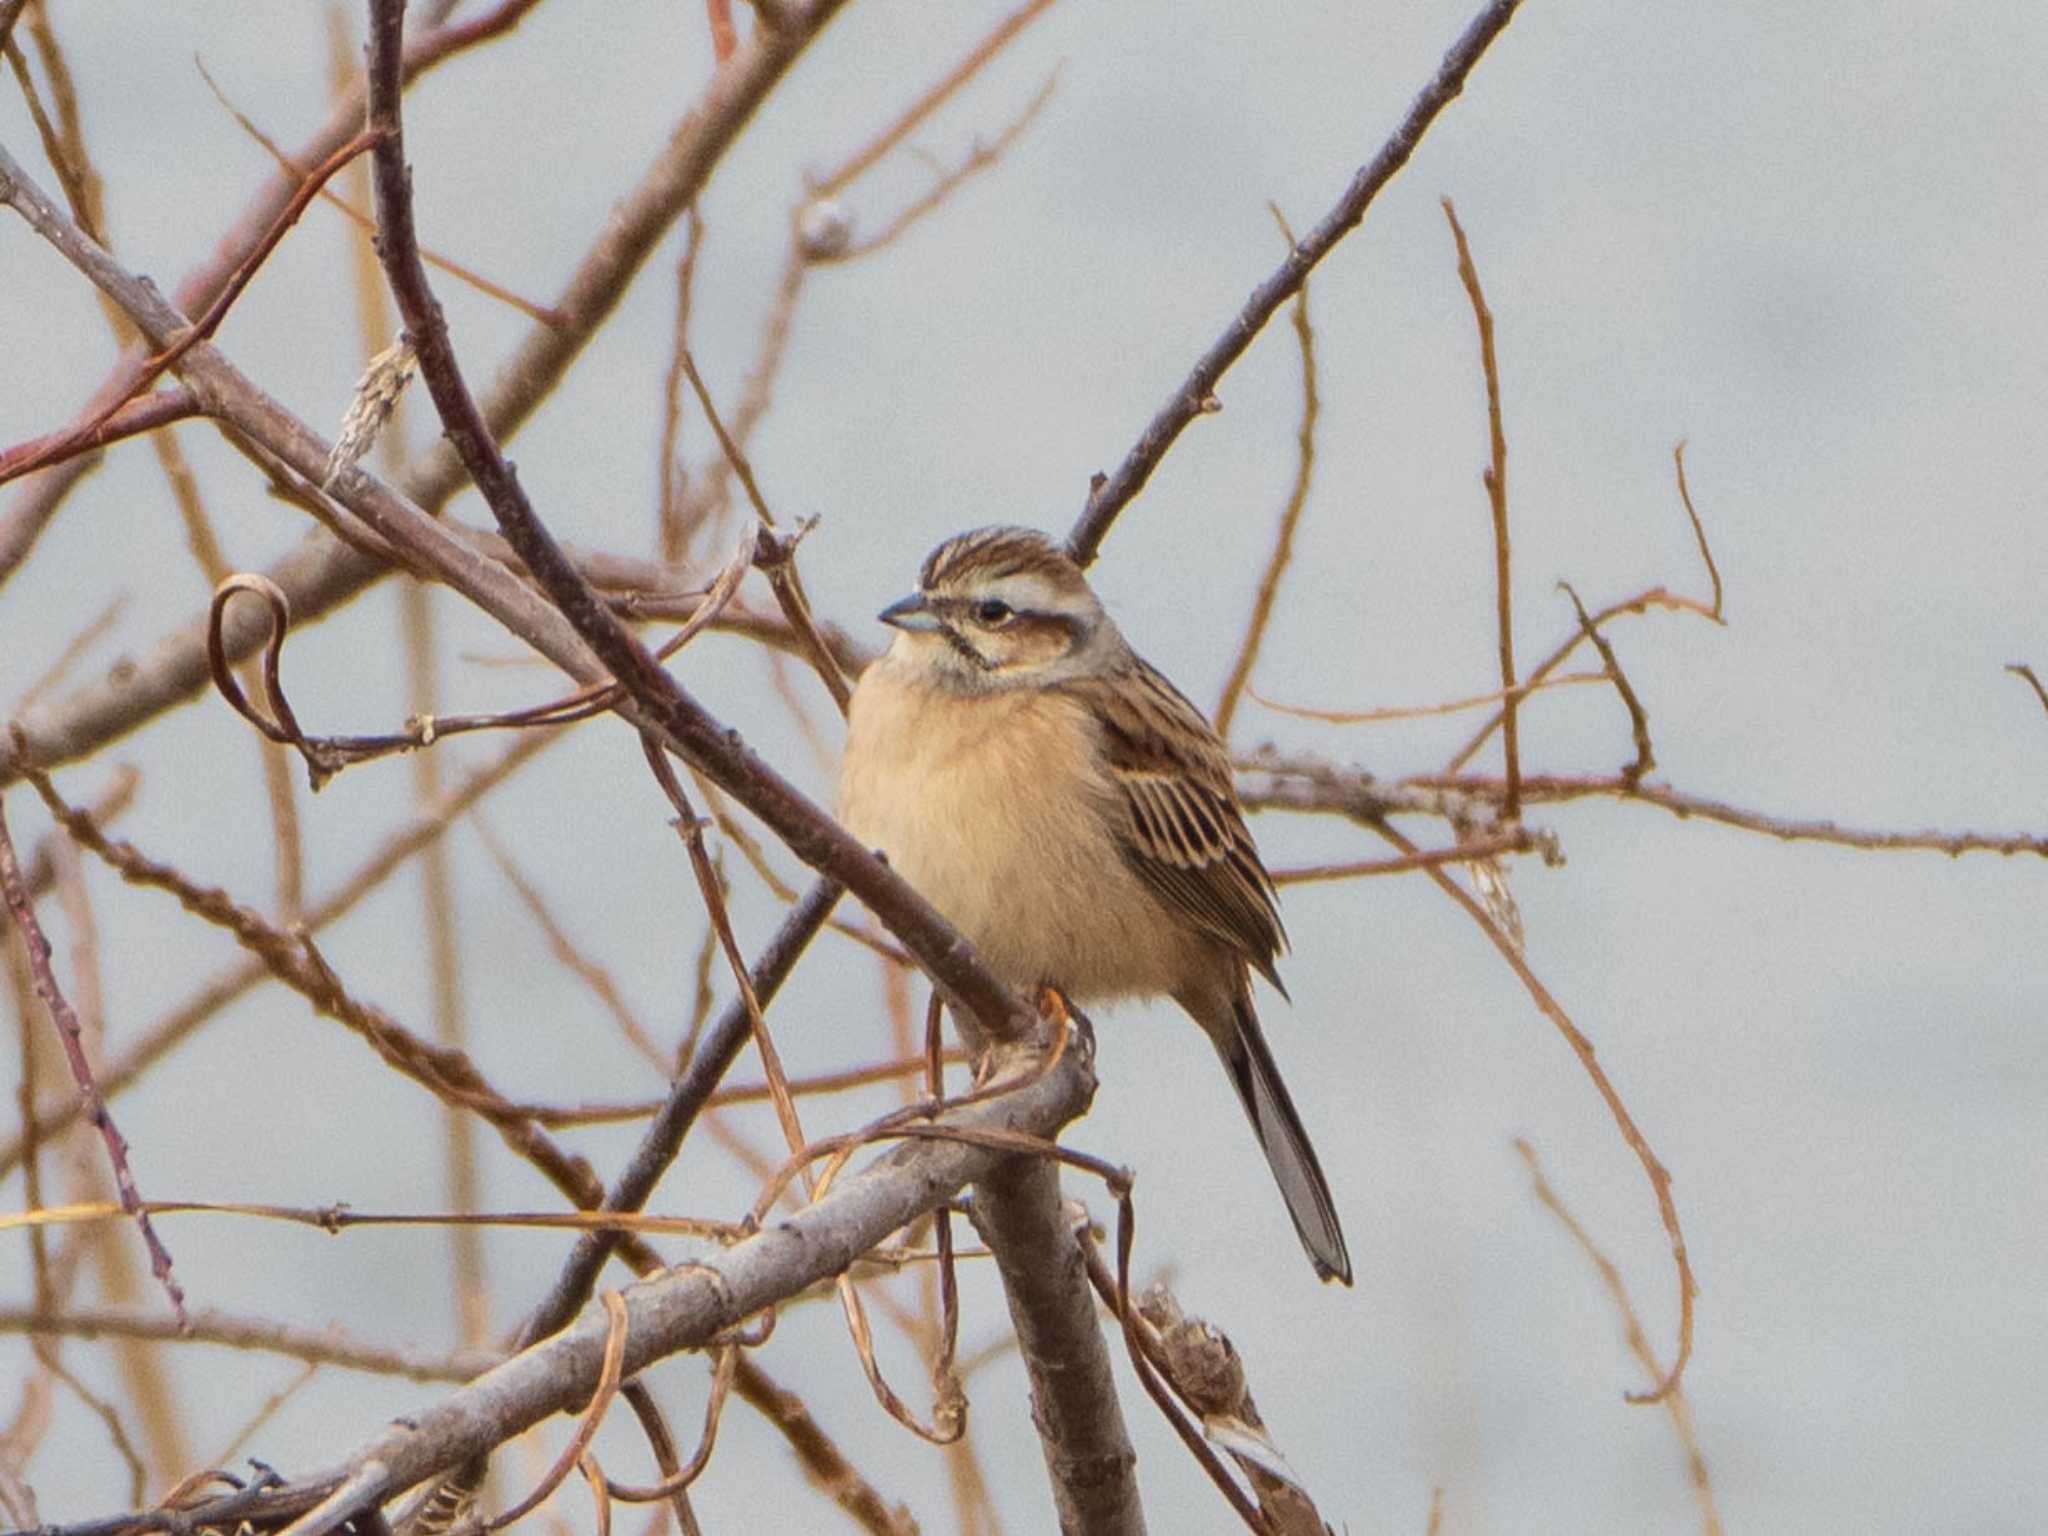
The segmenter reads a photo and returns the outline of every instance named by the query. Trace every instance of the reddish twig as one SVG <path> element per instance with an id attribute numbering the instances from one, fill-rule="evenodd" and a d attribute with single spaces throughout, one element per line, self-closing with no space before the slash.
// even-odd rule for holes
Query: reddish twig
<path id="1" fill-rule="evenodd" d="M 731 1388 L 741 1352 L 740 1345 L 728 1343 L 719 1349 L 699 1444 L 688 1463 L 665 1469 L 663 1479 L 655 1485 L 642 1487 L 611 1482 L 606 1485 L 611 1496 L 627 1503 L 650 1503 L 671 1499 L 684 1493 L 696 1480 L 707 1466 L 713 1451 L 724 1406 Z"/>
<path id="2" fill-rule="evenodd" d="M 84 1113 L 100 1132 L 123 1207 L 133 1218 L 149 1252 L 152 1270 L 182 1323 L 185 1317 L 184 1295 L 174 1276 L 171 1257 L 151 1223 L 127 1157 L 128 1146 L 106 1106 L 85 1053 L 79 1022 L 57 981 L 51 962 L 51 947 L 40 926 L 6 823 L 4 803 L 0 803 L 0 892 L 27 955 L 34 989 L 59 1033 Z"/>
<path id="3" fill-rule="evenodd" d="M 1591 624 L 1596 629 L 1623 614 L 1643 614 L 1654 608 L 1694 613 L 1710 619 L 1714 617 L 1708 606 L 1697 599 L 1674 593 L 1660 584 L 1607 605 L 1592 615 Z M 1544 684 L 1551 674 L 1569 658 L 1586 639 L 1584 628 L 1575 628 L 1573 634 L 1525 677 L 1518 690 L 1524 692 Z M 1458 773 L 1503 724 L 1504 713 L 1496 713 L 1467 740 L 1446 764 L 1442 772 L 1446 776 Z"/>
<path id="4" fill-rule="evenodd" d="M 96 427 L 65 429 L 23 442 L 0 452 L 0 484 L 75 455 L 95 451 L 117 441 L 156 430 L 161 427 L 202 414 L 202 407 L 188 388 L 178 386 L 124 401 L 103 414 Z"/>
<path id="5" fill-rule="evenodd" d="M 737 32 L 734 24 L 731 0 L 706 0 L 708 23 L 715 59 L 721 63 L 732 55 L 738 44 Z"/>
<path id="6" fill-rule="evenodd" d="M 1536 1197 L 1559 1221 L 1598 1273 L 1623 1320 L 1627 1345 L 1654 1383 L 1664 1372 L 1641 1324 L 1621 1273 L 1549 1184 L 1534 1149 L 1528 1140 L 1517 1136 L 1513 1145 L 1528 1169 Z M 1688 1400 L 1682 1390 L 1673 1390 L 1664 1401 L 1686 1459 L 1701 1510 L 1705 1536 L 1721 1536 L 1722 1529 L 1705 1459 L 1699 1444 Z"/>
<path id="7" fill-rule="evenodd" d="M 704 823 L 697 815 L 669 764 L 664 748 L 649 735 L 642 735 L 644 753 L 654 777 L 675 810 L 674 829 L 684 843 L 710 921 L 727 960 L 748 1019 L 781 1129 L 792 1152 L 804 1145 L 805 1139 L 794 1100 L 731 924 L 719 878 L 712 865 L 703 838 Z"/>
<path id="8" fill-rule="evenodd" d="M 693 529 L 683 516 L 683 467 L 677 447 L 681 421 L 681 389 L 693 303 L 695 276 L 704 236 L 704 221 L 700 211 L 693 208 L 688 215 L 688 228 L 676 271 L 676 310 L 671 361 L 664 382 L 658 457 L 657 549 L 663 565 L 674 566 L 683 562 Z"/>
<path id="9" fill-rule="evenodd" d="M 1531 851 L 1541 852 L 1548 863 L 1563 862 L 1552 835 L 1539 832 L 1516 823 L 1511 829 L 1446 848 L 1424 850 L 1392 858 L 1275 869 L 1271 876 L 1276 885 L 1305 884 L 1398 873 Z"/>
<path id="10" fill-rule="evenodd" d="M 485 1532 L 508 1528 L 540 1506 L 579 1464 L 620 1387 L 629 1324 L 624 1301 L 617 1291 L 606 1291 L 600 1299 L 606 1312 L 609 1326 L 602 1359 L 599 1380 L 571 1438 L 554 1463 L 535 1486 L 513 1506 L 485 1523 L 481 1528 Z M 604 1488 L 602 1476 L 593 1479 L 596 1487 Z"/>
<path id="11" fill-rule="evenodd" d="M 203 315 L 165 348 L 137 363 L 117 397 L 59 438 L 45 453 L 13 467 L 12 475 L 20 476 L 75 455 L 111 422 L 115 415 L 166 371 L 172 370 L 193 346 L 211 337 L 255 274 L 327 180 L 381 140 L 381 130 L 371 128 L 356 134 L 309 174 L 243 263 L 235 270 Z"/>
<path id="12" fill-rule="evenodd" d="M 959 164 L 943 170 L 926 190 L 904 205 L 873 233 L 853 240 L 848 226 L 843 248 L 834 249 L 836 243 L 829 234 L 822 239 L 814 235 L 806 244 L 807 251 L 816 261 L 845 263 L 859 260 L 891 245 L 913 226 L 943 205 L 964 182 L 995 167 L 1031 126 L 1052 98 L 1059 76 L 1056 68 L 1017 115 L 986 143 L 977 140 Z M 805 230 L 799 225 L 799 240 L 803 241 Z M 814 209 L 823 206 L 815 202 L 806 206 Z"/>
<path id="13" fill-rule="evenodd" d="M 1671 1247 L 1679 1288 L 1678 1344 L 1670 1370 L 1648 1392 L 1627 1394 L 1635 1404 L 1661 1401 L 1677 1388 L 1692 1354 L 1696 1286 L 1671 1189 L 1671 1176 L 1650 1146 L 1596 1056 L 1593 1043 L 1575 1024 L 1529 967 L 1520 948 L 1471 894 L 1443 871 L 1433 867 L 1427 871 L 1438 886 L 1467 912 L 1510 966 L 1535 1003 L 1565 1039 L 1608 1108 L 1627 1145 L 1637 1157 L 1648 1177 Z M 1374 830 L 1411 856 L 1420 850 L 1389 823 L 1379 822 Z"/>
<path id="14" fill-rule="evenodd" d="M 1328 710 L 1281 703 L 1248 688 L 1247 694 L 1263 707 L 1289 717 L 1339 725 L 1380 723 L 1445 715 L 1489 704 L 1500 704 L 1510 698 L 1521 700 L 1539 691 L 1568 686 L 1609 682 L 1608 674 L 1604 670 L 1525 680 L 1509 690 L 1496 690 L 1434 704 L 1353 711 Z"/>
<path id="15" fill-rule="evenodd" d="M 1028 0 L 1007 15 L 957 63 L 888 125 L 826 176 L 813 189 L 814 197 L 827 197 L 840 192 L 888 154 L 1052 4 L 1052 0 Z"/>
<path id="16" fill-rule="evenodd" d="M 422 248 L 422 259 L 482 294 L 499 301 L 542 324 L 559 325 L 561 317 L 555 311 L 529 299 L 430 248 Z M 200 59 L 193 60 L 209 90 L 242 130 L 271 156 L 280 169 L 295 180 L 305 176 L 305 168 L 230 100 Z M 320 188 L 318 198 L 340 212 L 366 234 L 374 236 L 376 226 L 371 216 L 329 187 Z"/>

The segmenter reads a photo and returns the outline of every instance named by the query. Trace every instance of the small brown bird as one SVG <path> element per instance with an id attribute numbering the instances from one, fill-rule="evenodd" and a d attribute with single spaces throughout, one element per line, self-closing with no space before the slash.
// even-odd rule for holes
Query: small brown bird
<path id="1" fill-rule="evenodd" d="M 1253 968 L 1280 989 L 1273 962 L 1285 942 L 1273 887 L 1243 820 L 1225 747 L 1199 710 L 1131 649 L 1073 561 L 1035 530 L 991 526 L 943 542 L 923 563 L 917 591 L 879 614 L 898 631 L 887 654 L 867 668 L 854 692 L 840 786 L 841 819 L 968 937 L 998 976 L 1017 986 L 1053 985 L 1081 1004 L 1169 995 L 1202 1027 L 1224 1061 L 1318 1276 L 1352 1282 L 1350 1260 L 1327 1182 L 1261 1030 L 1249 986 Z"/>

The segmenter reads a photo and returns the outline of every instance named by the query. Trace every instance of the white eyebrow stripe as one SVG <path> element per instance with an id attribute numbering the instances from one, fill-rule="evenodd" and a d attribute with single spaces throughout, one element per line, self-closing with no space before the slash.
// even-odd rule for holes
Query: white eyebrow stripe
<path id="1" fill-rule="evenodd" d="M 1065 593 L 1039 573 L 1025 572 L 1005 576 L 987 585 L 983 590 L 985 594 L 1002 600 L 1018 611 L 1053 613 L 1068 613 L 1073 605 Z"/>

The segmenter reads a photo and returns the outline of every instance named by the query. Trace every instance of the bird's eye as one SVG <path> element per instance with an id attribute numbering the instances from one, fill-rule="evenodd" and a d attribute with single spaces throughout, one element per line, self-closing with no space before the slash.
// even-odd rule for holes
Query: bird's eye
<path id="1" fill-rule="evenodd" d="M 972 610 L 973 618 L 983 626 L 996 627 L 1005 623 L 1015 615 L 1010 605 L 998 599 L 985 599 L 976 603 Z"/>

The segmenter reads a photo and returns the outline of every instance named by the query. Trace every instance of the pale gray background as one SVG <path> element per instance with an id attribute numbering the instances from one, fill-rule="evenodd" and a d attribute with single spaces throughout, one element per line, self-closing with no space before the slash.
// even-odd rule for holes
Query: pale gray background
<path id="1" fill-rule="evenodd" d="M 1476 345 L 1436 198 L 1457 198 L 1501 324 L 1523 654 L 1566 632 L 1556 576 L 1603 600 L 1654 582 L 1705 590 L 1668 471 L 1680 435 L 1728 586 L 1728 630 L 1673 616 L 1616 630 L 1671 779 L 1691 790 L 1859 824 L 2042 827 L 2048 720 L 2002 663 L 2048 664 L 2042 467 L 2047 12 L 2034 5 L 1531 2 L 1406 172 L 1315 281 L 1325 407 L 1321 470 L 1261 690 L 1325 707 L 1419 702 L 1491 687 L 1492 604 Z M 1583 1026 L 1670 1167 L 1703 1291 L 1690 1392 L 1732 1530 L 2020 1531 L 2048 1524 L 2043 866 L 1788 846 L 1632 807 L 1539 813 L 1564 839 L 1568 868 L 1515 867 L 1531 961 Z M 1315 1285 L 1209 1053 L 1165 1011 L 1109 1020 L 1096 1110 L 1072 1139 L 1140 1170 L 1141 1266 L 1172 1262 L 1184 1301 L 1232 1332 L 1280 1443 L 1341 1528 L 1418 1531 L 1440 1483 L 1450 1531 L 1687 1531 L 1698 1521 L 1664 1417 L 1620 1401 L 1636 1380 L 1605 1295 L 1529 1190 L 1508 1142 L 1523 1133 L 1628 1274 L 1660 1350 L 1672 1340 L 1673 1278 L 1649 1191 L 1580 1070 L 1472 925 L 1420 878 L 1290 892 L 1292 1011 L 1270 1000 L 1271 1031 L 1335 1184 L 1359 1269 L 1355 1292 Z M 1278 251 L 1266 199 L 1307 223 L 1379 143 L 1470 11 L 1462 0 L 1267 9 L 1180 2 L 1059 7 L 915 141 L 950 163 L 1062 64 L 1058 96 L 1012 158 L 887 255 L 815 280 L 757 462 L 779 508 L 824 518 L 805 555 L 820 609 L 861 627 L 940 535 L 989 519 L 1065 524 Z M 424 235 L 533 296 L 547 297 L 710 68 L 699 6 L 554 0 L 513 41 L 431 76 L 409 107 Z M 438 1135 L 421 1098 L 290 998 L 261 993 L 118 1105 L 151 1194 L 436 1206 Z M 60 4 L 120 251 L 166 283 L 202 254 L 269 165 L 206 94 L 190 54 L 289 145 L 320 113 L 326 50 L 317 6 Z M 1292 464 L 1297 363 L 1276 326 L 1113 533 L 1098 580 L 1128 632 L 1199 700 L 1214 700 Z M 992 6 L 873 0 L 849 7 L 752 127 L 713 184 L 694 340 L 715 388 L 730 395 L 750 350 L 800 171 L 839 157 L 990 25 Z M 503 795 L 494 818 L 650 1017 L 673 1029 L 700 925 L 694 894 L 629 737 L 597 725 Z M 106 660 L 193 613 L 202 596 L 150 453 L 127 446 L 80 491 L 0 602 L 0 695 L 11 698 L 120 576 L 132 599 Z M 515 450 L 526 485 L 563 535 L 639 547 L 649 529 L 673 242 Z M 193 1298 L 433 1344 L 451 1336 L 442 1243 L 419 1232 L 324 1237 L 193 1219 L 166 1224 Z M 538 944 L 471 839 L 456 839 L 478 1055 L 509 1092 L 646 1093 L 647 1074 Z M 270 880 L 247 733 L 215 702 L 170 716 L 115 753 L 148 771 L 129 831 L 197 873 L 259 898 Z M 230 355 L 317 425 L 336 420 L 360 360 L 337 215 L 316 209 L 258 280 L 221 336 Z M 0 227 L 0 441 L 50 429 L 103 374 L 110 346 L 84 284 L 9 216 Z M 763 1363 L 803 1387 L 861 1464 L 936 1531 L 951 1520 L 940 1459 L 874 1410 L 836 1318 L 815 1307 L 787 1316 Z M 390 592 L 298 640 L 286 661 L 305 717 L 353 730 L 399 717 Z M 228 954 L 188 919 L 100 882 L 115 1034 L 140 1027 Z M 795 1068 L 869 1055 L 872 967 L 840 946 L 817 959 L 777 1012 Z M 331 1371 L 264 1435 L 259 1453 L 289 1469 L 327 1460 L 424 1392 Z M 425 1024 L 417 903 L 405 881 L 336 931 L 328 952 L 364 992 Z M 1050 1519 L 1019 1380 L 1006 1366 L 973 1384 L 979 1439 L 1015 1531 Z M 1288 722 L 1248 703 L 1238 729 L 1399 774 L 1441 762 L 1466 721 L 1341 729 Z M 401 768 L 351 772 L 307 808 L 313 889 L 322 890 L 405 804 Z M 1607 771 L 1628 755 L 1620 707 L 1590 688 L 1533 707 L 1525 747 L 1534 766 Z M 47 1519 L 109 1512 L 121 1495 L 101 1429 L 68 1401 L 36 1470 Z M 749 651 L 707 643 L 684 669 L 709 703 L 821 787 Z M 201 428 L 185 432 L 235 560 L 260 564 L 302 531 Z M 753 1529 L 757 1480 L 794 1478 L 782 1444 L 737 1407 L 698 1502 L 709 1530 Z M 214 1443 L 292 1372 L 288 1362 L 194 1350 L 179 1356 L 198 1443 Z M 1230 1518 L 1127 1382 L 1154 1530 L 1223 1530 Z M 523 321 L 437 278 L 472 371 L 485 376 Z M 1374 853 L 1363 834 L 1270 818 L 1257 827 L 1274 864 Z M 492 1243 L 505 1319 L 541 1289 L 561 1242 L 525 1235 Z M 744 1182 L 700 1150 L 676 1202 L 736 1211 Z M 538 698 L 543 675 L 450 668 L 461 702 Z M 906 157 L 853 202 L 871 228 L 930 174 Z M 493 1205 L 552 1204 L 533 1178 L 492 1158 Z M 0 139 L 40 167 L 13 88 L 0 91 Z M 1005 1326 L 991 1286 L 969 1287 L 969 1346 Z M 508 651 L 481 623 L 454 621 L 450 649 Z M 781 1494 L 820 1531 L 846 1527 L 821 1499 Z M 815 1130 L 866 1112 L 838 1099 L 808 1109 Z M 673 1374 L 684 1423 L 702 1386 L 694 1366 Z M 757 942 L 773 913 L 748 899 L 737 919 Z M 922 1375 L 900 1349 L 890 1365 L 919 1402 Z M 584 1137 L 602 1165 L 626 1140 Z"/>

